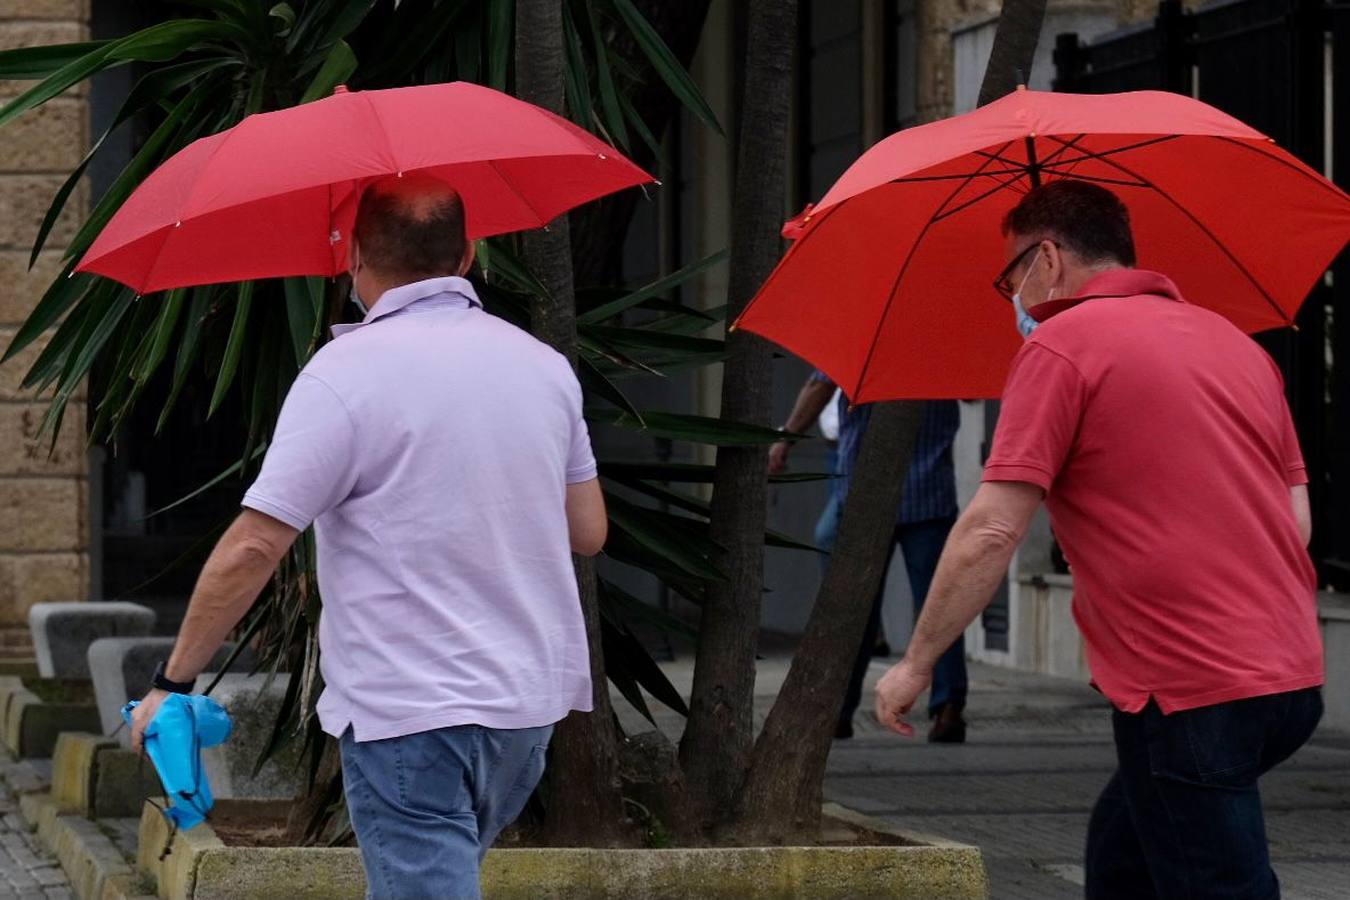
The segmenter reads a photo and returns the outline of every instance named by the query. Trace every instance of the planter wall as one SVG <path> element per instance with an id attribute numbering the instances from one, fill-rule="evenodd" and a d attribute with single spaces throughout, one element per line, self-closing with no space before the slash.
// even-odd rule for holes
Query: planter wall
<path id="1" fill-rule="evenodd" d="M 988 897 L 988 884 L 978 848 L 906 833 L 909 846 L 732 848 L 640 850 L 565 849 L 491 850 L 483 867 L 483 890 L 486 900 L 619 900 L 702 900 L 706 898 L 810 898 L 814 900 L 879 897 L 924 899 Z M 364 897 L 365 881 L 357 849 L 266 848 L 226 847 L 205 824 L 173 837 L 170 854 L 160 859 L 170 832 L 160 812 L 146 805 L 141 822 L 139 864 L 158 884 L 160 896 L 172 900 L 355 900 Z"/>
<path id="2" fill-rule="evenodd" d="M 3 745 L 18 758 L 44 758 L 52 756 L 59 736 L 64 731 L 95 732 L 100 730 L 98 710 L 93 701 L 92 685 L 88 681 L 64 679 L 22 679 L 9 676 L 0 678 L 0 706 L 3 710 Z"/>

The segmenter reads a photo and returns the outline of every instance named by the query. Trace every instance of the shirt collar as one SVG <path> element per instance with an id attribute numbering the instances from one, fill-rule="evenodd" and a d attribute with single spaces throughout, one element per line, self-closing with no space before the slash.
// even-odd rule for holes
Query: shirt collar
<path id="1" fill-rule="evenodd" d="M 460 276 L 445 276 L 415 282 L 391 289 L 382 294 L 361 322 L 335 325 L 330 329 L 335 339 L 425 300 L 444 298 L 452 306 L 465 309 L 483 306 L 470 281 Z"/>
<path id="2" fill-rule="evenodd" d="M 1088 280 L 1077 295 L 1067 298 L 1044 302 L 1028 309 L 1028 314 L 1039 323 L 1043 323 L 1058 314 L 1089 300 L 1115 298 L 1124 298 L 1145 295 L 1157 296 L 1177 302 L 1185 302 L 1174 282 L 1166 276 L 1153 271 L 1129 268 L 1116 268 L 1101 273 Z"/>

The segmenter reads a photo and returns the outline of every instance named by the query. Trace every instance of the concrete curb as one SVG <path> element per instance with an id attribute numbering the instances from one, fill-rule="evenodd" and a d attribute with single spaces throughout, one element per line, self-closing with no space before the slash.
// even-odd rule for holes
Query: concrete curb
<path id="1" fill-rule="evenodd" d="M 493 850 L 487 856 L 482 873 L 483 895 L 491 900 L 597 900 L 637 898 L 747 898 L 854 898 L 881 897 L 917 900 L 973 900 L 990 895 L 980 849 L 939 838 L 928 838 L 831 804 L 825 813 L 855 825 L 900 838 L 907 846 L 843 847 L 774 847 L 644 850 L 611 850 L 578 848 Z M 206 823 L 174 835 L 168 856 L 159 859 L 170 831 L 161 813 L 147 804 L 141 822 L 139 864 L 154 876 L 159 896 L 174 900 L 354 900 L 364 897 L 365 881 L 358 850 L 349 848 L 254 848 L 225 846 Z"/>

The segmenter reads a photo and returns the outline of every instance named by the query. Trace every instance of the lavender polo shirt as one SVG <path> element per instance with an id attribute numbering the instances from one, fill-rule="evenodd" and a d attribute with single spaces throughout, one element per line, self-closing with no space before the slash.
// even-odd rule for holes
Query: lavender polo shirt
<path id="1" fill-rule="evenodd" d="M 315 524 L 323 608 L 319 631 L 324 688 L 317 708 L 324 731 L 339 737 L 350 724 L 359 742 L 463 724 L 515 729 L 553 724 L 572 710 L 591 710 L 587 645 L 573 568 L 565 509 L 566 486 L 597 477 L 577 379 L 564 357 L 514 326 L 484 312 L 468 280 L 448 276 L 386 291 L 359 325 L 337 326 L 334 339 L 302 371 L 287 396 L 259 477 L 242 504 L 301 530 Z"/>

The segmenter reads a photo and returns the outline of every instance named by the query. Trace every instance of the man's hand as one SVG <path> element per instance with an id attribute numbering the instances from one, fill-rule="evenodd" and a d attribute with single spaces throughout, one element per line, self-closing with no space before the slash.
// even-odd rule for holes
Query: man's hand
<path id="1" fill-rule="evenodd" d="M 892 731 L 907 737 L 913 737 L 916 729 L 903 718 L 909 713 L 918 697 L 930 685 L 932 678 L 932 668 L 922 668 L 914 664 L 906 657 L 887 671 L 877 684 L 875 691 L 875 714 L 880 724 Z"/>
<path id="2" fill-rule="evenodd" d="M 768 470 L 771 475 L 783 474 L 788 468 L 788 459 L 791 448 L 791 441 L 779 441 L 771 446 L 769 454 L 769 466 Z"/>
<path id="3" fill-rule="evenodd" d="M 144 732 L 157 713 L 165 699 L 169 696 L 168 692 L 153 688 L 140 702 L 132 712 L 132 725 L 131 738 L 133 749 L 139 753 L 143 751 Z"/>

